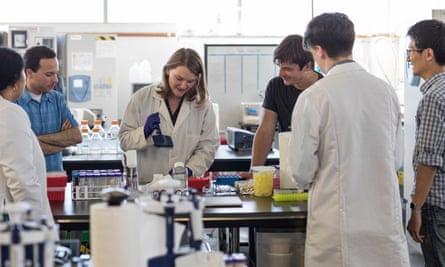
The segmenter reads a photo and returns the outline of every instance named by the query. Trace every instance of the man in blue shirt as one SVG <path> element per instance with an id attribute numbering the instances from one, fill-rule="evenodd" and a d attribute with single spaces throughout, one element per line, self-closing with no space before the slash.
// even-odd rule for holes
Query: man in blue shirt
<path id="1" fill-rule="evenodd" d="M 55 51 L 45 46 L 36 46 L 27 50 L 24 56 L 26 77 L 27 75 L 26 87 L 21 97 L 15 101 L 19 105 L 27 112 L 31 122 L 32 129 L 37 136 L 41 147 L 45 155 L 47 172 L 63 170 L 62 153 L 65 147 L 76 144 L 81 143 L 81 136 L 77 121 L 75 120 L 66 103 L 63 96 L 59 92 L 52 90 L 58 81 L 59 66 Z"/>

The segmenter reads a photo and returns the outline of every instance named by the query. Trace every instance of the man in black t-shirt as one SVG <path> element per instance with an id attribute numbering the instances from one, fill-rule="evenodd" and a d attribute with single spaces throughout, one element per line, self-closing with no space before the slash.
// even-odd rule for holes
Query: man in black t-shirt
<path id="1" fill-rule="evenodd" d="M 274 137 L 277 124 L 280 132 L 286 131 L 290 131 L 291 127 L 290 123 L 293 109 L 298 97 L 301 92 L 323 77 L 320 73 L 314 71 L 314 61 L 310 52 L 304 50 L 301 35 L 289 35 L 281 42 L 274 52 L 274 62 L 279 68 L 279 76 L 270 80 L 266 89 L 263 105 L 263 116 L 260 124 L 256 132 L 253 144 L 251 166 L 257 166 L 264 165 L 268 154 L 271 148 Z"/>

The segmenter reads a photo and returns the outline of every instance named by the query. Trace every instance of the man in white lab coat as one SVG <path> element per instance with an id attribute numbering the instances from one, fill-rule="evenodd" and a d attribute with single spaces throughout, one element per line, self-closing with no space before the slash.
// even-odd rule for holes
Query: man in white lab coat
<path id="1" fill-rule="evenodd" d="M 300 95 L 293 112 L 289 154 L 289 173 L 299 185 L 309 187 L 308 218 L 305 258 L 305 266 L 393 266 L 409 266 L 408 249 L 403 229 L 400 197 L 396 173 L 403 161 L 402 144 L 401 114 L 398 101 L 394 89 L 384 82 L 368 73 L 358 64 L 352 60 L 352 52 L 355 35 L 353 24 L 346 15 L 339 13 L 326 13 L 316 17 L 308 24 L 304 37 L 304 46 L 313 53 L 314 59 L 326 76 L 307 89 Z"/>

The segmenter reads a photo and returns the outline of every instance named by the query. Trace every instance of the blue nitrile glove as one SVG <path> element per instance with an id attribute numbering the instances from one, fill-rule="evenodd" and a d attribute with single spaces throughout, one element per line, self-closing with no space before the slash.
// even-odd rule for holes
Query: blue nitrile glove
<path id="1" fill-rule="evenodd" d="M 150 114 L 147 118 L 144 127 L 144 134 L 145 138 L 146 138 L 152 134 L 155 129 L 159 129 L 160 120 L 159 113 L 160 112 L 158 112 Z"/>
<path id="2" fill-rule="evenodd" d="M 186 166 L 187 171 L 187 175 L 188 177 L 192 177 L 192 173 L 193 174 L 191 169 L 187 167 Z M 173 173 L 173 168 L 169 170 L 169 175 L 171 175 L 172 177 Z"/>
<path id="3" fill-rule="evenodd" d="M 191 169 L 187 167 L 186 166 L 187 171 L 187 175 L 188 177 L 192 177 L 192 173 L 193 174 Z"/>

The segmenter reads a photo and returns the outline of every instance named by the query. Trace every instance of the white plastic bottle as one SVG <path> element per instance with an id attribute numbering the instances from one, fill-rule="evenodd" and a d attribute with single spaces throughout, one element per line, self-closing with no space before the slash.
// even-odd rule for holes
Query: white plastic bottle
<path id="1" fill-rule="evenodd" d="M 111 125 L 108 130 L 108 145 L 110 149 L 110 152 L 114 153 L 118 153 L 120 152 L 120 148 L 118 134 L 120 129 L 119 122 L 118 120 L 112 120 Z"/>
<path id="2" fill-rule="evenodd" d="M 92 135 L 89 144 L 89 153 L 92 154 L 100 154 L 102 153 L 103 139 L 101 135 L 100 134 L 100 129 L 98 128 L 93 128 L 92 131 Z"/>

